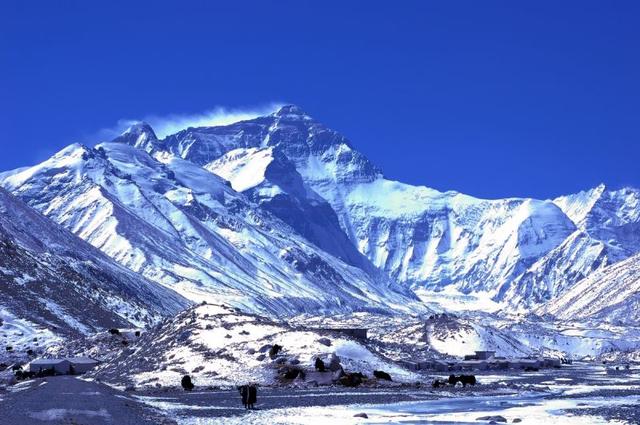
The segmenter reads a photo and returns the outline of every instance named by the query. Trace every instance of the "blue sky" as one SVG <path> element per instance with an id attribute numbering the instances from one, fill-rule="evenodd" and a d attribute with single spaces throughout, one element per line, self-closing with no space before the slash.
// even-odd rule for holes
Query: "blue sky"
<path id="1" fill-rule="evenodd" d="M 234 112 L 263 110 L 274 103 L 295 103 L 326 124 L 342 132 L 391 178 L 444 190 L 453 189 L 481 197 L 528 196 L 547 198 L 605 183 L 615 188 L 624 185 L 640 186 L 640 1 L 539 1 L 403 1 L 399 2 L 351 1 L 234 1 L 121 1 L 95 2 L 4 0 L 0 6 L 0 170 L 36 163 L 73 141 L 91 142 L 104 129 L 128 119 L 198 116 L 222 106 Z"/>

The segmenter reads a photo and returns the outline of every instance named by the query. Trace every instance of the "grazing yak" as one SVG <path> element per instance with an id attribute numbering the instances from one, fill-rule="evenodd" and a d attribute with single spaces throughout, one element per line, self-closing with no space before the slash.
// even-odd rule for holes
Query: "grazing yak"
<path id="1" fill-rule="evenodd" d="M 320 372 L 324 372 L 325 370 L 325 364 L 318 356 L 315 360 L 315 369 Z"/>
<path id="2" fill-rule="evenodd" d="M 181 384 L 182 386 L 185 391 L 189 391 L 193 390 L 194 386 L 190 376 L 189 375 L 185 375 L 182 377 Z"/>
<path id="3" fill-rule="evenodd" d="M 362 373 L 358 372 L 354 373 L 346 373 L 341 377 L 338 382 L 342 385 L 348 387 L 356 387 L 360 385 L 365 377 Z"/>
<path id="4" fill-rule="evenodd" d="M 386 380 L 388 381 L 392 381 L 392 379 L 390 375 L 387 372 L 375 370 L 373 373 L 374 376 L 378 379 Z"/>
<path id="5" fill-rule="evenodd" d="M 450 375 L 447 381 L 437 379 L 433 381 L 432 386 L 434 388 L 438 388 L 443 387 L 448 385 L 451 386 L 455 386 L 458 382 L 462 383 L 463 387 L 465 387 L 468 385 L 475 385 L 477 382 L 475 375 L 459 375 L 461 376 Z"/>
<path id="6" fill-rule="evenodd" d="M 276 357 L 277 355 L 283 348 L 281 345 L 275 344 L 269 349 L 269 357 L 272 359 Z"/>
<path id="7" fill-rule="evenodd" d="M 432 386 L 434 388 L 439 388 L 442 386 L 446 386 L 447 384 L 447 382 L 446 381 L 442 381 L 438 379 L 437 379 L 433 381 Z"/>
<path id="8" fill-rule="evenodd" d="M 475 385 L 477 382 L 475 375 L 459 375 L 461 376 L 450 375 L 448 379 L 449 384 L 453 386 L 454 386 L 459 382 L 463 384 L 463 387 L 466 387 L 468 385 Z"/>

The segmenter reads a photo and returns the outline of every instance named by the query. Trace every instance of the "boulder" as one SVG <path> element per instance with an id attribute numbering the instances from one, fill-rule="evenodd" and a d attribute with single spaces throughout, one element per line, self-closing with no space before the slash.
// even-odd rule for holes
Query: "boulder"
<path id="1" fill-rule="evenodd" d="M 328 365 L 329 370 L 333 371 L 334 372 L 342 369 L 342 367 L 340 363 L 340 358 L 334 353 L 332 353 L 329 359 L 329 367 Z"/>
<path id="2" fill-rule="evenodd" d="M 306 373 L 306 383 L 314 383 L 318 385 L 331 385 L 334 381 L 333 377 L 333 373 L 329 372 L 310 371 Z"/>
<path id="3" fill-rule="evenodd" d="M 177 339 L 178 342 L 183 342 L 187 341 L 190 337 L 191 335 L 190 331 L 186 330 L 182 332 L 181 332 Z"/>
<path id="4" fill-rule="evenodd" d="M 257 351 L 261 353 L 266 353 L 268 351 L 272 348 L 272 345 L 268 344 L 264 345 Z"/>
<path id="5" fill-rule="evenodd" d="M 496 423 L 506 423 L 507 419 L 504 417 L 500 415 L 495 415 L 491 416 L 485 416 L 477 418 L 476 419 L 476 420 L 481 421 L 488 421 Z"/>
<path id="6" fill-rule="evenodd" d="M 325 337 L 321 337 L 323 338 L 319 338 L 318 341 L 319 343 L 324 345 L 327 346 L 331 346 L 332 344 L 330 339 Z"/>

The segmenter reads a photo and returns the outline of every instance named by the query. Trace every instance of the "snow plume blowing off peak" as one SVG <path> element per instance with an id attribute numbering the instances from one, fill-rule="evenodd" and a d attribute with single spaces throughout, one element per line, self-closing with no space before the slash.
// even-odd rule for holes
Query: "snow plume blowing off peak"
<path id="1" fill-rule="evenodd" d="M 305 114 L 298 107 L 277 102 L 272 102 L 263 106 L 240 108 L 229 108 L 218 106 L 202 112 L 190 114 L 185 113 L 162 115 L 149 115 L 139 119 L 120 119 L 114 127 L 102 129 L 91 137 L 95 140 L 110 140 L 128 133 L 136 133 L 131 130 L 146 127 L 159 139 L 163 138 L 184 129 L 192 127 L 203 127 L 222 126 L 271 114 L 290 108 L 290 114 Z"/>

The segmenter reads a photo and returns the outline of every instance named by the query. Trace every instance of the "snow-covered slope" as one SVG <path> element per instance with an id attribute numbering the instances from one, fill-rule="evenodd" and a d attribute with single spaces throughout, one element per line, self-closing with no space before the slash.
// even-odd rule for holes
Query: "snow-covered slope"
<path id="1" fill-rule="evenodd" d="M 541 308 L 541 312 L 551 313 L 561 319 L 592 319 L 617 323 L 625 323 L 637 326 L 640 322 L 640 255 L 636 255 L 597 271 L 581 281 L 560 296 Z"/>
<path id="2" fill-rule="evenodd" d="M 467 313 L 459 315 L 445 313 L 413 317 L 407 316 L 389 317 L 369 313 L 343 314 L 328 316 L 300 315 L 289 320 L 290 324 L 317 327 L 363 327 L 368 329 L 368 347 L 388 358 L 395 360 L 405 359 L 410 360 L 434 359 L 454 357 L 460 358 L 477 350 L 495 351 L 498 356 L 516 357 L 527 356 L 559 356 L 576 359 L 597 357 L 636 350 L 640 343 L 640 328 L 632 325 L 617 326 L 602 322 L 588 323 L 583 320 L 561 319 L 546 316 L 510 314 L 490 314 L 479 312 Z"/>
<path id="3" fill-rule="evenodd" d="M 432 314 L 420 317 L 391 317 L 365 313 L 357 313 L 350 315 L 335 315 L 331 317 L 307 315 L 300 315 L 291 319 L 288 323 L 314 327 L 351 327 L 368 329 L 369 345 L 385 356 L 394 360 L 413 360 L 436 359 L 452 357 L 460 358 L 477 350 L 492 350 L 501 356 L 518 356 L 531 355 L 540 351 L 540 346 L 530 346 L 519 341 L 516 335 L 506 329 L 500 329 L 492 324 L 497 321 L 492 316 L 475 316 L 463 317 L 450 314 Z"/>
<path id="4" fill-rule="evenodd" d="M 375 274 L 375 269 L 371 262 L 359 252 L 342 230 L 337 216 L 329 203 L 317 194 L 305 183 L 292 162 L 279 150 L 269 147 L 263 149 L 253 148 L 232 150 L 218 159 L 205 165 L 204 168 L 213 172 L 229 181 L 234 189 L 243 192 L 262 207 L 293 227 L 301 235 L 319 247 L 346 262 L 362 269 L 371 274 Z"/>
<path id="5" fill-rule="evenodd" d="M 0 187 L 0 342 L 2 346 L 2 355 L 24 356 L 29 348 L 37 352 L 46 345 L 61 338 L 86 334 L 110 327 L 129 326 L 144 326 L 156 323 L 164 317 L 172 315 L 188 306 L 188 301 L 172 291 L 155 284 L 121 266 L 84 241 L 38 213 Z M 10 346 L 13 350 L 5 350 L 5 346 Z"/>
<path id="6" fill-rule="evenodd" d="M 156 158 L 125 143 L 104 143 L 93 149 L 73 144 L 38 166 L 2 174 L 2 184 L 35 208 L 92 244 L 126 267 L 177 291 L 193 301 L 223 302 L 250 311 L 276 314 L 307 311 L 348 311 L 363 309 L 403 311 L 412 308 L 412 298 L 389 288 L 386 280 L 349 265 L 309 243 L 291 228 L 232 189 L 227 182 L 191 162 L 166 154 L 157 153 Z M 136 145 L 156 138 L 137 128 L 122 135 Z"/>
<path id="7" fill-rule="evenodd" d="M 386 179 L 381 171 L 356 150 L 345 137 L 319 123 L 297 107 L 288 105 L 268 116 L 219 127 L 189 128 L 161 140 L 152 138 L 143 146 L 149 152 L 174 155 L 198 164 L 230 181 L 235 190 L 243 191 L 264 206 L 277 205 L 279 199 L 287 199 L 287 204 L 329 204 L 345 237 L 332 237 L 333 244 L 324 243 L 317 235 L 326 234 L 336 235 L 333 216 L 326 223 L 314 219 L 316 232 L 300 231 L 300 214 L 286 214 L 291 208 L 272 208 L 271 211 L 317 245 L 359 267 L 367 269 L 345 246 L 347 241 L 379 269 L 404 286 L 419 289 L 424 294 L 450 286 L 461 292 L 487 294 L 497 300 L 525 306 L 538 304 L 555 296 L 596 269 L 640 250 L 637 191 L 628 189 L 600 196 L 594 207 L 578 207 L 585 203 L 583 194 L 547 201 L 528 199 L 482 200 L 454 192 L 441 192 L 425 187 L 417 187 Z M 585 226 L 580 214 L 587 216 L 589 225 Z M 606 253 L 597 247 L 606 245 Z M 327 215 L 333 214 L 324 207 Z"/>
<path id="8" fill-rule="evenodd" d="M 254 382 L 264 385 L 279 384 L 279 369 L 289 366 L 313 372 L 315 357 L 323 358 L 327 365 L 332 354 L 337 355 L 345 372 L 361 372 L 371 377 L 373 370 L 386 370 L 396 381 L 411 381 L 416 379 L 415 375 L 373 353 L 363 344 L 349 338 L 325 332 L 293 327 L 263 317 L 242 313 L 237 310 L 218 305 L 201 305 L 182 313 L 153 331 L 143 335 L 139 341 L 111 361 L 100 366 L 93 375 L 107 381 L 122 385 L 131 384 L 138 386 L 179 386 L 182 375 L 189 374 L 197 386 L 227 386 Z M 270 347 L 277 344 L 283 348 L 272 358 L 268 352 Z"/>
<path id="9" fill-rule="evenodd" d="M 561 294 L 572 285 L 595 272 L 624 259 L 640 251 L 640 191 L 632 188 L 625 188 L 618 190 L 608 190 L 603 184 L 593 189 L 553 200 L 576 225 L 576 230 L 560 245 L 537 261 L 509 288 L 505 288 L 506 299 L 510 298 L 514 292 L 537 294 L 537 300 L 552 299 Z"/>
<path id="10" fill-rule="evenodd" d="M 588 235 L 591 239 L 593 244 L 598 246 L 607 263 L 613 263 L 629 257 L 639 251 L 640 245 L 640 190 L 632 188 L 624 188 L 617 190 L 609 190 L 603 184 L 594 189 L 576 194 L 558 198 L 554 201 L 573 221 L 581 232 Z"/>

